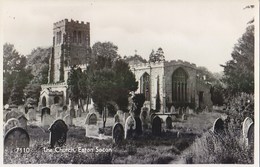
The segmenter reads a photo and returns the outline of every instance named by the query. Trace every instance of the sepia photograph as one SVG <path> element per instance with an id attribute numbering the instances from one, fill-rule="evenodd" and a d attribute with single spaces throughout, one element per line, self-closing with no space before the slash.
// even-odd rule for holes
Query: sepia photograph
<path id="1" fill-rule="evenodd" d="M 151 164 L 186 165 L 196 164 L 219 165 L 237 164 L 259 166 L 259 22 L 259 1 L 255 0 L 171 0 L 145 0 L 141 1 L 133 0 L 45 0 L 0 0 L 1 42 L 3 49 L 1 61 L 2 68 L 2 101 L 1 105 L 2 137 L 1 152 L 3 156 L 2 165 L 27 164 L 114 164 L 147 165 Z"/>

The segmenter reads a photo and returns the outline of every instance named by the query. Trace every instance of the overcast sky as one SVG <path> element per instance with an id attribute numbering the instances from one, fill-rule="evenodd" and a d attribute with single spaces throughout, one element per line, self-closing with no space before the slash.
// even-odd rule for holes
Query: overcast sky
<path id="1" fill-rule="evenodd" d="M 160 46 L 164 51 L 166 60 L 176 60 L 180 59 L 194 63 L 198 66 L 204 66 L 213 72 L 218 72 L 223 70 L 220 65 L 231 59 L 231 53 L 234 45 L 244 32 L 248 22 L 254 17 L 254 10 L 250 9 L 243 10 L 244 6 L 254 4 L 255 0 L 196 0 L 140 1 L 121 1 L 117 0 L 105 1 L 74 1 L 52 1 L 4 0 L 1 5 L 2 9 L 3 39 L 4 42 L 12 43 L 19 52 L 25 55 L 29 54 L 33 48 L 40 47 L 47 47 L 52 45 L 53 23 L 66 18 L 82 21 L 90 22 L 91 38 L 91 45 L 98 41 L 110 41 L 117 45 L 121 56 L 125 56 L 133 55 L 136 49 L 138 54 L 147 59 L 152 50 L 157 50 Z"/>

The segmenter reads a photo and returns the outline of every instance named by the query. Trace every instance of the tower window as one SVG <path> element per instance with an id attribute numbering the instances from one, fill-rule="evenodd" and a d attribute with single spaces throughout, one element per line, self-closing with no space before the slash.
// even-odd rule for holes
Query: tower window
<path id="1" fill-rule="evenodd" d="M 78 33 L 78 42 L 81 43 L 82 43 L 82 35 L 80 30 Z"/>

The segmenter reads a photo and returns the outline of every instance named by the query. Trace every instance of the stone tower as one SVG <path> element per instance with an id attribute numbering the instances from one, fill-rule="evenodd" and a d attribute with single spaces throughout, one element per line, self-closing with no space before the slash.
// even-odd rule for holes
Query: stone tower
<path id="1" fill-rule="evenodd" d="M 90 45 L 90 25 L 88 21 L 87 23 L 71 20 L 69 22 L 67 18 L 58 22 L 54 23 L 53 30 L 53 41 L 52 54 L 49 61 L 49 68 L 48 83 L 55 83 L 66 82 L 64 76 L 64 68 L 75 65 L 83 64 L 87 62 L 90 55 L 91 50 Z"/>

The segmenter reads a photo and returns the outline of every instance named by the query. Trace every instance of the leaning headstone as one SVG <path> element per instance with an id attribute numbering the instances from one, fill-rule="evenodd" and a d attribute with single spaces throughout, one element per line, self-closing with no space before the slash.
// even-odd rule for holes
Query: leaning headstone
<path id="1" fill-rule="evenodd" d="M 5 134 L 4 141 L 4 148 L 25 148 L 29 147 L 30 140 L 29 135 L 26 130 L 20 127 L 15 127 L 11 129 Z"/>
<path id="2" fill-rule="evenodd" d="M 98 136 L 99 128 L 97 125 L 97 117 L 95 113 L 88 113 L 85 121 L 86 131 L 86 137 L 93 136 Z"/>
<path id="3" fill-rule="evenodd" d="M 182 115 L 182 120 L 185 121 L 183 120 L 187 120 L 187 115 L 185 114 Z"/>
<path id="4" fill-rule="evenodd" d="M 134 117 L 136 125 L 135 132 L 137 135 L 141 135 L 142 133 L 142 122 L 140 118 L 138 117 Z"/>
<path id="5" fill-rule="evenodd" d="M 221 118 L 217 118 L 214 123 L 213 126 L 213 132 L 217 134 L 225 132 L 224 131 L 224 122 Z"/>
<path id="6" fill-rule="evenodd" d="M 172 127 L 172 118 L 168 116 L 166 119 L 166 127 L 167 129 L 171 129 Z"/>
<path id="7" fill-rule="evenodd" d="M 25 115 L 25 106 L 24 105 L 20 105 L 19 107 L 18 105 L 18 111 L 24 113 Z"/>
<path id="8" fill-rule="evenodd" d="M 36 110 L 33 108 L 29 108 L 28 110 L 27 117 L 28 115 L 28 120 L 31 121 L 35 121 L 36 119 Z"/>
<path id="9" fill-rule="evenodd" d="M 114 143 L 118 144 L 119 143 L 124 139 L 124 129 L 122 125 L 123 124 L 117 123 L 113 126 L 112 132 L 112 136 Z"/>
<path id="10" fill-rule="evenodd" d="M 59 147 L 63 146 L 66 142 L 67 136 L 68 127 L 63 120 L 59 119 L 57 120 L 53 123 L 49 129 L 50 131 L 50 147 L 53 148 L 54 148 L 54 147 L 57 143 Z"/>
<path id="11" fill-rule="evenodd" d="M 27 122 L 28 122 L 27 118 L 23 115 L 22 115 L 19 117 L 18 118 L 19 123 L 18 126 L 24 128 L 22 129 L 27 129 Z"/>
<path id="12" fill-rule="evenodd" d="M 133 136 L 134 131 L 136 128 L 136 123 L 134 117 L 130 116 L 126 119 L 125 124 L 125 139 L 131 139 Z"/>
<path id="13" fill-rule="evenodd" d="M 18 119 L 14 118 L 9 119 L 5 124 L 4 127 L 4 133 L 6 133 L 6 132 L 14 127 L 18 127 L 19 123 Z"/>
<path id="14" fill-rule="evenodd" d="M 161 125 L 162 127 L 161 123 L 162 125 L 161 118 L 159 116 L 155 116 L 153 119 L 152 124 L 152 134 L 156 136 L 160 136 L 161 134 Z"/>
<path id="15" fill-rule="evenodd" d="M 188 105 L 185 110 L 185 114 L 189 114 L 190 107 L 189 109 Z"/>
<path id="16" fill-rule="evenodd" d="M 73 119 L 70 115 L 66 115 L 63 119 L 68 126 L 74 125 L 73 124 Z"/>
<path id="17" fill-rule="evenodd" d="M 242 130 L 243 138 L 247 138 L 249 126 L 252 122 L 253 124 L 253 120 L 249 117 L 246 117 L 244 121 L 243 122 Z"/>
<path id="18" fill-rule="evenodd" d="M 42 123 L 41 121 L 42 126 L 49 126 L 54 122 L 55 118 L 48 114 L 44 114 L 42 118 Z"/>
<path id="19" fill-rule="evenodd" d="M 115 114 L 114 117 L 114 121 L 115 123 L 119 123 L 120 121 L 119 115 L 117 114 Z"/>

